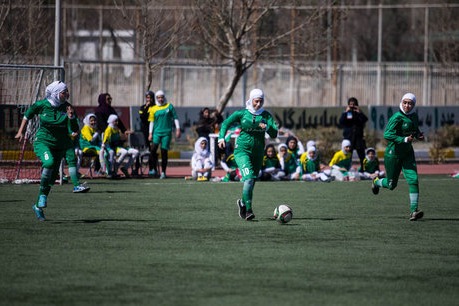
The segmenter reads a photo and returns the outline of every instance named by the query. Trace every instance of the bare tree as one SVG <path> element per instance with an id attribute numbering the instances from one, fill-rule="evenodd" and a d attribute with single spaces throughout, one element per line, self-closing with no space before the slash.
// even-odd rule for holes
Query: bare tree
<path id="1" fill-rule="evenodd" d="M 137 0 L 129 1 L 129 8 L 126 4 L 124 0 L 114 0 L 115 6 L 121 11 L 123 18 L 123 22 L 128 24 L 131 28 L 135 28 L 138 35 L 138 46 L 131 45 L 138 57 L 143 59 L 147 73 L 145 82 L 147 91 L 151 88 L 153 75 L 163 64 L 176 54 L 176 51 L 186 37 L 184 29 L 186 29 L 186 19 L 184 16 L 184 8 L 179 6 L 166 6 L 167 1 L 149 0 Z"/>
<path id="2" fill-rule="evenodd" d="M 296 23 L 284 22 L 289 19 L 284 15 L 276 16 L 278 0 L 228 0 L 224 1 L 216 0 L 195 0 L 193 8 L 196 19 L 196 24 L 202 43 L 214 50 L 225 63 L 232 66 L 232 76 L 225 91 L 221 97 L 217 108 L 220 112 L 224 110 L 242 76 L 261 58 L 280 60 L 292 57 L 291 45 L 289 43 L 294 33 L 305 29 L 306 24 L 311 24 L 311 20 L 318 18 L 316 13 Z M 285 52 L 279 52 L 278 48 L 285 49 Z"/>
<path id="3" fill-rule="evenodd" d="M 0 54 L 3 58 L 3 62 L 13 62 L 17 63 L 31 61 L 36 64 L 41 62 L 40 56 L 44 54 L 52 52 L 54 35 L 53 34 L 54 23 L 52 22 L 53 10 L 45 9 L 44 1 L 24 0 L 11 1 L 13 0 L 4 0 L 0 6 L 0 33 L 2 33 L 0 41 Z"/>

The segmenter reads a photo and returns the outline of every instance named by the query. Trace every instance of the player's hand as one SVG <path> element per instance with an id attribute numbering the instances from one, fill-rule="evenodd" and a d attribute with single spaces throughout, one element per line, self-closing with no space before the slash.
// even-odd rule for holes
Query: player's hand
<path id="1" fill-rule="evenodd" d="M 262 122 L 261 123 L 260 121 L 259 126 L 262 130 L 265 130 L 267 126 L 267 124 Z"/>
<path id="2" fill-rule="evenodd" d="M 152 139 L 152 134 L 150 133 L 148 137 L 148 139 L 151 143 Z"/>
<path id="3" fill-rule="evenodd" d="M 222 140 L 218 142 L 218 147 L 223 150 L 224 148 L 225 150 L 226 145 L 224 140 Z"/>
<path id="4" fill-rule="evenodd" d="M 14 138 L 19 140 L 19 142 L 21 142 L 23 138 L 23 134 L 19 132 L 15 135 L 15 137 Z"/>
<path id="5" fill-rule="evenodd" d="M 417 139 L 421 141 L 424 141 L 425 139 L 425 137 L 423 133 L 420 133 Z"/>
<path id="6" fill-rule="evenodd" d="M 180 138 L 181 136 L 181 130 L 180 129 L 176 129 L 176 138 Z"/>

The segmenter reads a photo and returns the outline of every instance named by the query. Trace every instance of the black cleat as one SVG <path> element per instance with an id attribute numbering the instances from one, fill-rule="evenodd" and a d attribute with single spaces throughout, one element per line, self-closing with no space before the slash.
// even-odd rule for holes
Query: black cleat
<path id="1" fill-rule="evenodd" d="M 241 199 L 238 199 L 237 201 L 238 211 L 240 218 L 245 219 L 246 219 L 246 207 L 243 203 Z"/>

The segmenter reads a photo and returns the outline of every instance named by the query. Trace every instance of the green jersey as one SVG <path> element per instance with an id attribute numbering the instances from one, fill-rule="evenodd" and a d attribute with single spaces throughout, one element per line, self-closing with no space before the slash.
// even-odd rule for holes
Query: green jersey
<path id="1" fill-rule="evenodd" d="M 320 172 L 320 161 L 317 157 L 313 160 L 308 157 L 308 153 L 306 152 L 302 154 L 300 158 L 301 170 L 301 174 L 311 173 L 316 172 Z"/>
<path id="2" fill-rule="evenodd" d="M 235 122 L 239 122 L 241 127 L 241 131 L 236 141 L 235 153 L 240 150 L 246 150 L 251 152 L 253 150 L 261 150 L 262 156 L 265 144 L 265 131 L 272 138 L 277 137 L 278 128 L 272 116 L 268 111 L 264 111 L 259 115 L 255 115 L 251 113 L 246 109 L 243 109 L 235 112 L 223 122 L 219 134 L 219 140 L 224 138 L 229 127 Z M 266 130 L 260 128 L 259 125 L 262 122 L 266 124 Z"/>
<path id="3" fill-rule="evenodd" d="M 374 158 L 373 160 L 368 160 L 370 159 L 366 158 L 363 161 L 363 168 L 358 170 L 370 173 L 375 173 L 376 171 L 380 171 L 378 158 Z"/>
<path id="4" fill-rule="evenodd" d="M 281 170 L 281 165 L 278 157 L 276 156 L 272 158 L 269 158 L 269 157 L 265 155 L 263 159 L 262 169 L 273 168 Z"/>
<path id="5" fill-rule="evenodd" d="M 32 119 L 35 115 L 39 115 L 39 120 L 40 126 L 35 136 L 34 143 L 39 144 L 41 143 L 55 149 L 65 149 L 72 148 L 73 144 L 70 137 L 71 131 L 78 130 L 78 122 L 77 118 L 71 119 L 68 118 L 66 109 L 69 104 L 67 103 L 63 103 L 57 107 L 53 107 L 47 99 L 36 101 L 25 113 L 24 117 L 28 120 Z"/>
<path id="6" fill-rule="evenodd" d="M 149 114 L 148 121 L 154 123 L 153 134 L 163 136 L 169 135 L 172 131 L 172 125 L 175 119 L 179 119 L 178 118 L 176 111 L 172 104 L 168 103 L 160 106 L 156 104 L 148 109 Z"/>
<path id="7" fill-rule="evenodd" d="M 419 128 L 418 117 L 417 112 L 410 115 L 406 115 L 399 111 L 394 114 L 389 120 L 384 133 L 384 137 L 388 142 L 385 153 L 388 156 L 401 157 L 406 156 L 413 153 L 413 148 L 411 142 L 405 142 L 405 138 L 411 135 L 417 138 L 420 134 Z"/>

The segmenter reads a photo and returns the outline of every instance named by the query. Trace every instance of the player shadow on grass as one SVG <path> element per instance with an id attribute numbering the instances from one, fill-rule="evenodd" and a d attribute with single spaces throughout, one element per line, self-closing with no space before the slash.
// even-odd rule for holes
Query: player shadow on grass
<path id="1" fill-rule="evenodd" d="M 297 220 L 313 220 L 328 221 L 332 221 L 341 220 L 344 218 L 334 218 L 328 217 L 320 218 L 318 217 L 314 218 L 298 217 L 294 217 L 292 220 L 292 221 Z"/>
<path id="2" fill-rule="evenodd" d="M 118 193 L 135 193 L 135 191 L 121 190 L 106 190 L 92 191 L 91 189 L 91 194 L 96 193 L 109 193 L 113 194 Z"/>
<path id="3" fill-rule="evenodd" d="M 147 222 L 158 221 L 156 220 L 151 220 L 131 219 L 126 219 L 106 218 L 101 218 L 99 219 L 90 219 L 70 220 L 58 220 L 48 219 L 47 218 L 46 223 L 60 224 L 73 223 L 85 223 L 89 224 L 105 222 Z"/>

